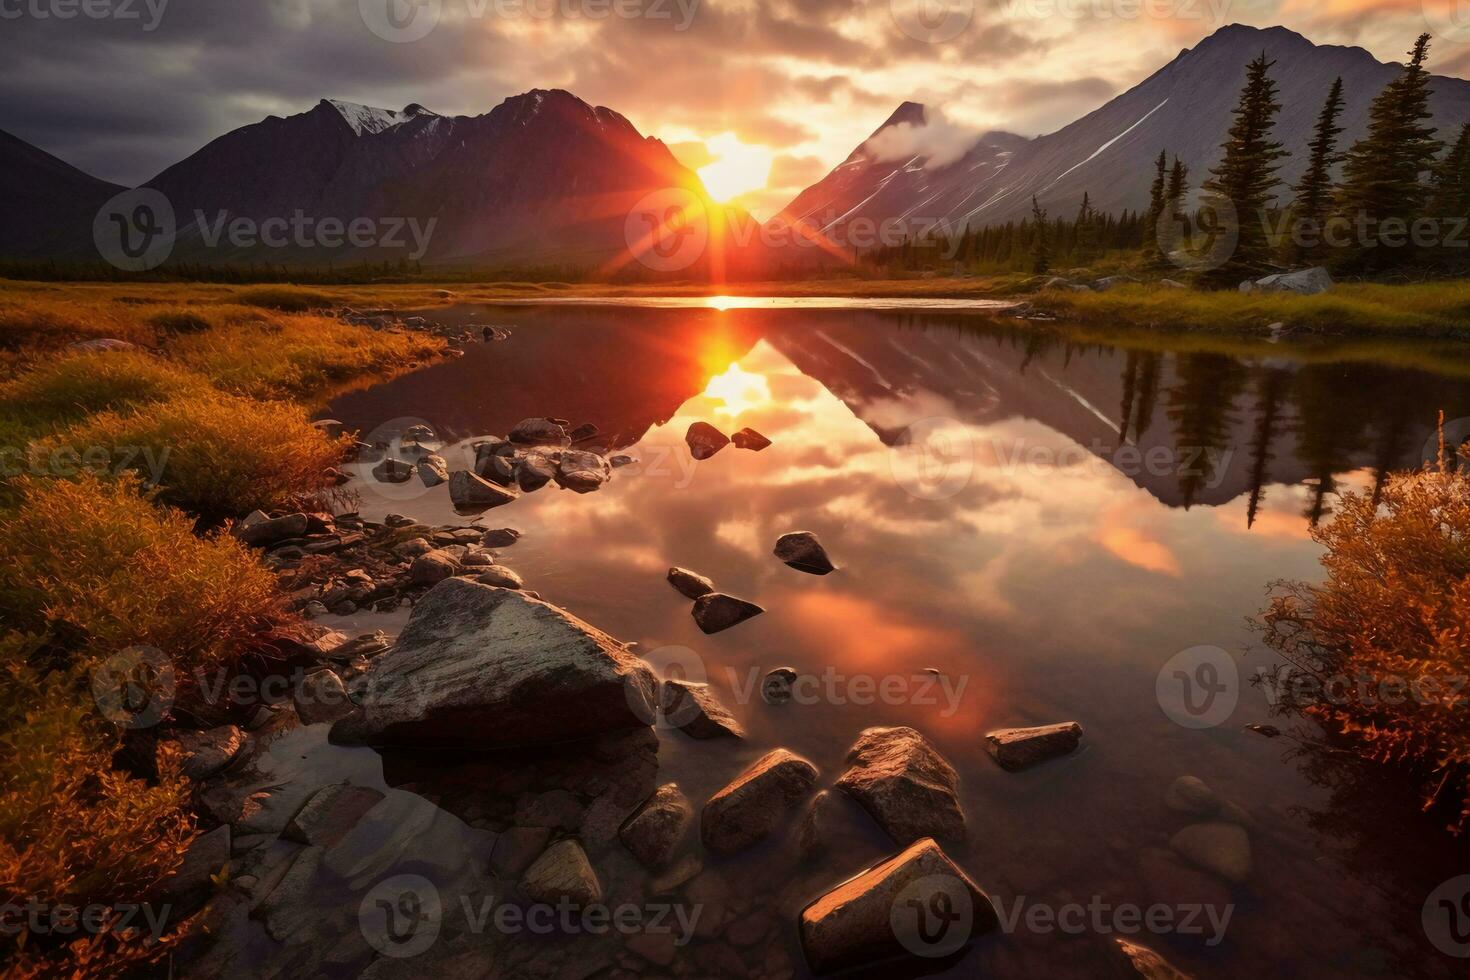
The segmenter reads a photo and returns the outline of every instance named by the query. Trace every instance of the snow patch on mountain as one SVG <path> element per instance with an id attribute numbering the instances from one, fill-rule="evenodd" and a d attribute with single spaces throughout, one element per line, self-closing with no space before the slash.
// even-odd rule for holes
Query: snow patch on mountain
<path id="1" fill-rule="evenodd" d="M 1170 99 L 1166 98 L 1129 127 L 1097 148 L 1088 157 L 1069 168 L 1048 184 L 1046 189 L 1049 189 L 1061 180 L 1076 170 L 1095 159 L 1119 141 L 1133 131 L 1167 103 Z"/>
<path id="2" fill-rule="evenodd" d="M 417 104 L 411 104 L 402 111 L 398 111 L 373 107 L 337 100 L 328 99 L 323 101 L 337 111 L 358 136 L 380 133 L 409 121 L 419 115 L 435 115 Z"/>

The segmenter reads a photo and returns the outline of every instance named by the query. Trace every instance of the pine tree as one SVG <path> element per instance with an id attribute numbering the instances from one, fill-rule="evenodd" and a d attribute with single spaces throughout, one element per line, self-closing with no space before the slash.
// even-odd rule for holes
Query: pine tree
<path id="1" fill-rule="evenodd" d="M 1430 210 L 1433 216 L 1442 220 L 1464 219 L 1470 216 L 1470 122 L 1462 125 L 1458 136 L 1447 155 L 1436 166 L 1433 180 Z"/>
<path id="2" fill-rule="evenodd" d="M 1179 244 L 1177 236 L 1183 222 L 1182 204 L 1188 188 L 1188 167 L 1176 156 L 1170 172 L 1167 185 L 1164 191 L 1161 212 L 1162 219 L 1157 226 L 1157 239 L 1161 259 L 1167 260 L 1171 254 Z"/>
<path id="3" fill-rule="evenodd" d="M 1370 271 L 1384 269 L 1408 259 L 1405 249 L 1391 247 L 1379 240 L 1401 233 L 1393 226 L 1401 224 L 1404 235 L 1423 211 L 1428 191 L 1420 176 L 1431 167 L 1442 144 L 1434 138 L 1435 128 L 1426 124 L 1431 116 L 1428 105 L 1428 74 L 1424 67 L 1430 35 L 1419 36 L 1402 73 L 1376 97 L 1370 108 L 1368 133 L 1349 151 L 1344 168 L 1344 178 L 1338 194 L 1337 214 L 1353 228 L 1363 227 L 1365 235 L 1356 236 L 1339 260 L 1341 265 Z"/>
<path id="4" fill-rule="evenodd" d="M 1086 265 L 1097 258 L 1099 242 L 1098 213 L 1091 207 L 1089 194 L 1085 191 L 1074 226 L 1074 261 L 1080 265 Z"/>
<path id="5" fill-rule="evenodd" d="M 1033 274 L 1040 275 L 1047 273 L 1050 269 L 1050 255 L 1046 214 L 1045 210 L 1041 209 L 1035 195 L 1032 196 L 1033 233 L 1031 245 L 1031 262 Z"/>
<path id="6" fill-rule="evenodd" d="M 1288 238 L 1282 249 L 1289 261 L 1301 263 L 1319 260 L 1325 252 L 1324 230 L 1333 208 L 1331 169 L 1344 158 L 1337 150 L 1337 137 L 1344 131 L 1337 123 L 1344 104 L 1342 80 L 1339 76 L 1331 87 L 1326 101 L 1319 115 L 1309 147 L 1310 154 L 1307 168 L 1293 189 L 1295 194 L 1288 225 Z"/>
<path id="7" fill-rule="evenodd" d="M 1159 218 L 1163 212 L 1167 177 L 1167 151 L 1161 150 L 1155 164 L 1155 173 L 1150 192 L 1150 204 L 1147 216 L 1147 225 L 1144 238 L 1144 257 L 1152 264 L 1157 264 L 1164 256 L 1156 237 L 1156 230 Z"/>
<path id="8" fill-rule="evenodd" d="M 1213 211 L 1215 234 L 1235 232 L 1234 248 L 1226 255 L 1218 256 L 1218 264 L 1201 275 L 1201 282 L 1214 286 L 1234 285 L 1247 276 L 1261 273 L 1267 266 L 1270 248 L 1264 219 L 1278 181 L 1279 160 L 1287 154 L 1278 142 L 1270 140 L 1270 132 L 1281 106 L 1276 97 L 1278 88 L 1267 72 L 1275 64 L 1263 53 L 1247 66 L 1247 76 L 1223 150 L 1223 159 L 1203 184 L 1205 209 Z M 1216 241 L 1215 248 L 1224 248 L 1228 241 Z"/>

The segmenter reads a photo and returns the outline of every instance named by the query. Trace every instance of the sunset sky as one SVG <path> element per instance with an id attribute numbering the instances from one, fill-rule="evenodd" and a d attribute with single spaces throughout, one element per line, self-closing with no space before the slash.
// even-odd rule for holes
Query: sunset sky
<path id="1" fill-rule="evenodd" d="M 136 0 L 137 20 L 36 17 L 31 3 L 0 5 L 9 56 L 0 71 L 7 95 L 0 126 L 103 178 L 137 184 L 232 127 L 308 109 L 322 96 L 395 108 L 415 101 L 444 114 L 477 114 L 526 89 L 558 87 L 625 114 L 643 133 L 660 137 L 723 198 L 751 187 L 736 200 L 764 217 L 839 162 L 905 99 L 938 105 L 961 130 L 1006 129 L 1031 136 L 1057 128 L 1120 93 L 1223 24 L 1284 25 L 1319 43 L 1360 44 L 1382 60 L 1399 60 L 1419 31 L 1433 30 L 1432 71 L 1470 76 L 1470 12 L 1453 21 L 1451 0 L 1182 0 L 975 0 L 776 0 L 415 0 L 441 8 L 432 31 L 420 40 L 390 43 L 368 28 L 389 0 Z"/>

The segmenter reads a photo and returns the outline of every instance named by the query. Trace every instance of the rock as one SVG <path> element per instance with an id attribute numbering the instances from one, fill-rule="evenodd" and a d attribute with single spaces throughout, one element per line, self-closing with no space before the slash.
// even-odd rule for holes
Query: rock
<path id="1" fill-rule="evenodd" d="M 610 477 L 610 468 L 604 459 L 595 453 L 578 450 L 569 450 L 563 453 L 557 467 L 555 478 L 559 486 L 580 493 L 587 493 L 599 489 Z"/>
<path id="2" fill-rule="evenodd" d="M 747 427 L 741 429 L 733 434 L 730 439 L 733 445 L 740 449 L 759 452 L 771 445 L 771 440 L 752 428 Z"/>
<path id="3" fill-rule="evenodd" d="M 233 528 L 234 536 L 248 546 L 269 547 L 279 542 L 305 536 L 310 520 L 305 513 L 295 513 L 276 518 L 270 518 L 261 511 L 254 511 Z"/>
<path id="4" fill-rule="evenodd" d="M 700 875 L 703 870 L 703 861 L 698 854 L 686 854 L 670 867 L 652 879 L 649 884 L 649 894 L 653 896 L 663 895 L 671 892 Z"/>
<path id="5" fill-rule="evenodd" d="M 495 484 L 508 487 L 515 484 L 516 461 L 511 456 L 491 455 L 478 462 L 474 470 L 476 475 Z"/>
<path id="6" fill-rule="evenodd" d="M 521 538 L 521 532 L 512 528 L 502 528 L 498 529 L 485 530 L 480 543 L 485 547 L 490 548 L 499 548 L 508 547 L 516 543 Z"/>
<path id="7" fill-rule="evenodd" d="M 1128 959 L 1135 972 L 1144 980 L 1192 980 L 1191 976 L 1180 971 L 1167 962 L 1162 956 L 1147 947 L 1134 943 L 1122 938 L 1116 938 L 1115 941 L 1122 952 Z"/>
<path id="8" fill-rule="evenodd" d="M 475 580 L 479 584 L 509 589 L 524 589 L 524 581 L 518 574 L 508 567 L 497 564 L 484 567 Z"/>
<path id="9" fill-rule="evenodd" d="M 394 457 L 386 457 L 371 470 L 372 474 L 379 482 L 397 484 L 407 482 L 414 473 L 414 466 L 410 463 Z"/>
<path id="10" fill-rule="evenodd" d="M 415 585 L 434 585 L 457 574 L 460 568 L 459 563 L 449 552 L 439 549 L 434 549 L 415 557 L 409 569 L 409 581 Z"/>
<path id="11" fill-rule="evenodd" d="M 456 510 L 463 512 L 476 512 L 513 502 L 517 496 L 515 492 L 485 480 L 467 471 L 456 471 L 449 476 L 449 490 L 452 502 Z"/>
<path id="12" fill-rule="evenodd" d="M 468 570 L 476 568 L 487 568 L 498 565 L 496 557 L 492 552 L 484 551 L 466 553 L 461 560 L 462 569 Z"/>
<path id="13" fill-rule="evenodd" d="M 516 811 L 515 820 L 518 825 L 530 827 L 544 827 L 555 830 L 574 831 L 581 827 L 587 809 L 569 790 L 557 788 L 535 796 L 523 798 Z"/>
<path id="14" fill-rule="evenodd" d="M 256 916 L 265 919 L 267 933 L 278 941 L 285 941 L 298 932 L 311 927 L 321 913 L 317 898 L 318 889 L 316 880 L 325 850 L 319 847 L 306 847 L 299 852 L 284 875 L 256 909 Z"/>
<path id="15" fill-rule="evenodd" d="M 323 669 L 306 675 L 296 687 L 293 696 L 293 704 L 303 725 L 334 722 L 351 714 L 354 708 L 341 678 L 331 670 Z"/>
<path id="16" fill-rule="evenodd" d="M 403 557 L 411 558 L 428 553 L 435 550 L 434 546 L 427 538 L 415 537 L 401 543 L 393 548 L 394 553 Z"/>
<path id="17" fill-rule="evenodd" d="M 551 837 L 552 829 L 548 827 L 532 827 L 514 826 L 499 834 L 496 839 L 491 854 L 491 869 L 498 876 L 506 879 L 519 877 L 545 849 Z"/>
<path id="18" fill-rule="evenodd" d="M 201 780 L 223 769 L 238 755 L 246 740 L 242 731 L 236 725 L 224 725 L 204 731 L 183 731 L 178 734 L 177 741 L 184 754 L 182 769 L 184 775 L 195 780 Z"/>
<path id="19" fill-rule="evenodd" d="M 282 834 L 285 839 L 308 845 L 330 848 L 344 838 L 365 814 L 385 798 L 385 794 L 376 789 L 339 782 L 317 790 L 287 824 Z"/>
<path id="20" fill-rule="evenodd" d="M 587 422 L 579 425 L 572 429 L 567 434 L 572 443 L 582 442 L 593 438 L 598 435 L 600 431 L 598 426 L 593 423 Z"/>
<path id="21" fill-rule="evenodd" d="M 555 905 L 565 898 L 577 906 L 593 905 L 601 901 L 602 893 L 601 885 L 580 844 L 571 839 L 563 839 L 551 845 L 528 868 L 521 882 L 522 889 L 532 901 Z"/>
<path id="22" fill-rule="evenodd" d="M 712 634 L 734 626 L 764 612 L 764 608 L 745 600 L 718 592 L 712 592 L 697 598 L 691 612 L 697 624 L 705 634 Z"/>
<path id="23" fill-rule="evenodd" d="M 932 958 L 958 951 L 970 941 L 999 927 L 999 919 L 989 898 L 931 839 L 924 839 L 822 895 L 801 913 L 800 935 L 810 968 L 817 976 L 908 955 Z M 946 915 L 948 928 L 931 937 L 930 910 Z"/>
<path id="24" fill-rule="evenodd" d="M 1188 285 L 1173 279 L 1165 278 L 1158 281 L 1158 285 L 1162 288 L 1179 290 L 1188 289 Z"/>
<path id="25" fill-rule="evenodd" d="M 1121 285 L 1132 283 L 1137 283 L 1139 280 L 1131 276 L 1125 275 L 1115 275 L 1096 280 L 1093 285 L 1094 289 L 1099 292 L 1104 292 Z"/>
<path id="26" fill-rule="evenodd" d="M 671 567 L 667 574 L 667 579 L 681 594 L 691 599 L 697 599 L 714 591 L 714 586 L 711 580 L 692 571 L 679 567 Z"/>
<path id="27" fill-rule="evenodd" d="M 922 837 L 957 839 L 965 835 L 965 819 L 957 796 L 958 776 L 953 768 L 918 731 L 907 727 L 874 727 L 862 732 L 846 758 L 852 766 L 838 779 L 836 786 L 856 799 L 897 843 L 904 846 Z"/>
<path id="28" fill-rule="evenodd" d="M 500 747 L 557 742 L 651 724 L 658 682 L 648 666 L 611 637 L 555 607 L 512 590 L 494 588 L 456 578 L 439 583 L 419 600 L 393 649 L 374 660 L 364 678 L 363 710 L 333 727 L 333 740 L 382 744 Z"/>
<path id="29" fill-rule="evenodd" d="M 708 684 L 666 679 L 662 684 L 661 707 L 665 721 L 693 738 L 706 739 L 724 736 L 743 738 L 746 733 L 740 724 L 721 704 Z"/>
<path id="30" fill-rule="evenodd" d="M 1081 726 L 1076 721 L 1043 726 L 992 731 L 985 736 L 989 752 L 1003 768 L 1009 771 L 1018 771 L 1048 760 L 1071 753 L 1078 747 L 1082 734 Z"/>
<path id="31" fill-rule="evenodd" d="M 701 837 L 706 847 L 713 851 L 726 854 L 740 850 L 767 837 L 784 817 L 814 786 L 818 772 L 810 762 L 784 749 L 776 749 L 764 755 L 705 803 L 701 818 Z"/>
<path id="32" fill-rule="evenodd" d="M 162 884 L 162 892 L 170 907 L 170 912 L 182 918 L 203 905 L 216 890 L 214 878 L 229 864 L 232 856 L 232 844 L 231 827 L 222 825 L 195 838 L 188 846 L 179 866 Z"/>
<path id="33" fill-rule="evenodd" d="M 1222 802 L 1212 789 L 1197 777 L 1186 775 L 1178 778 L 1170 785 L 1165 796 L 1165 803 L 1172 810 L 1198 816 L 1212 815 L 1219 810 Z"/>
<path id="34" fill-rule="evenodd" d="M 614 468 L 618 468 L 636 463 L 638 459 L 628 454 L 615 454 L 608 458 L 609 465 Z"/>
<path id="35" fill-rule="evenodd" d="M 416 466 L 416 470 L 421 481 L 426 487 L 434 487 L 446 482 L 449 478 L 448 464 L 443 457 L 433 453 L 429 453 L 419 460 Z"/>
<path id="36" fill-rule="evenodd" d="M 631 853 L 647 868 L 660 868 L 667 864 L 682 841 L 693 819 L 692 806 L 675 783 L 667 783 L 657 789 L 652 797 L 630 816 L 617 833 L 619 838 Z"/>
<path id="37" fill-rule="evenodd" d="M 686 441 L 695 460 L 709 459 L 730 442 L 729 438 L 711 425 L 702 421 L 695 421 L 686 432 Z"/>
<path id="38" fill-rule="evenodd" d="M 369 633 L 362 634 L 335 647 L 328 655 L 332 660 L 345 663 L 354 661 L 360 657 L 373 657 L 392 647 L 392 639 L 380 629 Z"/>
<path id="39" fill-rule="evenodd" d="M 826 575 L 835 568 L 815 534 L 807 531 L 785 533 L 777 540 L 773 553 L 779 559 L 792 568 L 817 575 Z"/>
<path id="40" fill-rule="evenodd" d="M 515 466 L 515 482 L 522 492 L 533 492 L 543 487 L 557 475 L 557 462 L 545 454 L 529 453 L 518 460 Z"/>
<path id="41" fill-rule="evenodd" d="M 768 672 L 762 682 L 762 698 L 770 705 L 782 705 L 790 702 L 794 694 L 793 687 L 799 675 L 795 669 L 788 667 L 777 667 Z"/>
<path id="42" fill-rule="evenodd" d="M 508 434 L 508 442 L 521 445 L 542 445 L 565 446 L 569 444 L 570 440 L 563 426 L 550 419 L 544 418 L 529 418 L 518 423 Z"/>
<path id="43" fill-rule="evenodd" d="M 835 800 L 830 790 L 825 789 L 818 792 L 811 801 L 801 822 L 798 833 L 798 850 L 803 858 L 811 858 L 821 852 L 830 836 Z"/>
<path id="44" fill-rule="evenodd" d="M 1212 872 L 1233 883 L 1243 883 L 1250 875 L 1252 860 L 1249 838 L 1245 829 L 1235 823 L 1200 823 L 1187 826 L 1172 837 L 1169 845 L 1185 859 L 1203 869 Z"/>
<path id="45" fill-rule="evenodd" d="M 138 345 L 117 338 L 95 338 L 87 340 L 74 342 L 66 346 L 68 350 L 87 352 L 117 352 L 139 350 Z"/>
<path id="46" fill-rule="evenodd" d="M 1318 266 L 1290 272 L 1270 275 L 1251 282 L 1243 282 L 1240 287 L 1240 292 L 1288 292 L 1300 295 L 1313 295 L 1327 292 L 1333 285 L 1333 280 L 1325 268 Z"/>

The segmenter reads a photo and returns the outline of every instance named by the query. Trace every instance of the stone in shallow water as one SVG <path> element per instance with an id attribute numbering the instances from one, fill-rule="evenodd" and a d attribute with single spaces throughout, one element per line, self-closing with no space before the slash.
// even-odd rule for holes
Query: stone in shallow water
<path id="1" fill-rule="evenodd" d="M 330 848 L 347 835 L 363 816 L 385 798 L 382 792 L 372 788 L 340 783 L 326 786 L 317 791 L 289 821 L 283 831 L 282 837 L 299 843 Z"/>
<path id="2" fill-rule="evenodd" d="M 478 512 L 512 502 L 517 498 L 516 492 L 485 480 L 467 471 L 456 471 L 449 476 L 449 490 L 452 503 L 458 511 Z"/>
<path id="3" fill-rule="evenodd" d="M 301 679 L 293 693 L 293 705 L 302 724 L 306 725 L 334 722 L 352 713 L 354 707 L 339 675 L 329 669 L 321 669 L 308 674 Z"/>
<path id="4" fill-rule="evenodd" d="M 515 478 L 517 485 L 522 492 L 533 492 L 542 488 L 557 475 L 557 462 L 549 456 L 538 453 L 530 453 L 516 461 Z"/>
<path id="5" fill-rule="evenodd" d="M 692 806 L 675 783 L 666 783 L 623 824 L 619 832 L 619 838 L 632 854 L 648 868 L 657 868 L 666 865 L 683 839 L 693 819 Z"/>
<path id="6" fill-rule="evenodd" d="M 1045 726 L 996 730 L 985 735 L 989 752 L 1003 768 L 1009 771 L 1017 771 L 1072 752 L 1079 746 L 1082 735 L 1081 725 L 1075 722 L 1064 722 Z"/>
<path id="7" fill-rule="evenodd" d="M 746 427 L 734 433 L 731 437 L 731 442 L 738 448 L 751 451 L 760 451 L 772 445 L 771 440 L 752 428 Z"/>
<path id="8" fill-rule="evenodd" d="M 674 680 L 664 680 L 661 693 L 661 706 L 664 720 L 693 738 L 707 739 L 725 736 L 745 738 L 745 731 L 738 721 L 723 706 L 708 684 Z"/>
<path id="9" fill-rule="evenodd" d="M 407 482 L 415 472 L 413 464 L 394 457 L 387 457 L 372 468 L 372 474 L 379 482 L 397 484 Z"/>
<path id="10" fill-rule="evenodd" d="M 918 731 L 907 727 L 875 727 L 863 731 L 846 758 L 851 765 L 835 785 L 858 801 L 899 845 L 907 845 L 922 837 L 961 838 L 965 833 L 965 818 L 957 796 L 958 777 L 954 769 Z"/>
<path id="11" fill-rule="evenodd" d="M 459 572 L 459 563 L 448 551 L 432 549 L 415 557 L 409 569 L 409 580 L 414 585 L 432 585 L 451 577 Z"/>
<path id="12" fill-rule="evenodd" d="M 521 532 L 513 528 L 486 529 L 480 543 L 487 548 L 499 548 L 508 547 L 516 543 L 521 538 Z"/>
<path id="13" fill-rule="evenodd" d="M 746 600 L 721 593 L 715 592 L 702 596 L 696 600 L 692 610 L 692 614 L 697 624 L 705 634 L 712 634 L 734 626 L 764 612 L 763 608 Z"/>
<path id="14" fill-rule="evenodd" d="M 706 422 L 698 421 L 692 423 L 686 433 L 686 441 L 695 460 L 704 460 L 710 458 L 730 443 L 730 439 L 717 429 Z"/>
<path id="15" fill-rule="evenodd" d="M 549 846 L 526 871 L 521 883 L 522 889 L 533 901 L 555 905 L 564 898 L 575 905 L 584 906 L 600 902 L 602 894 L 600 882 L 580 844 L 573 839 L 563 839 Z"/>
<path id="16" fill-rule="evenodd" d="M 667 574 L 667 579 L 673 587 L 686 597 L 692 599 L 697 599 L 714 591 L 714 586 L 712 580 L 690 570 L 675 566 L 670 568 Z"/>
<path id="17" fill-rule="evenodd" d="M 610 467 L 602 457 L 594 453 L 578 450 L 569 450 L 564 452 L 558 464 L 555 478 L 559 486 L 580 493 L 587 493 L 599 489 L 610 477 Z"/>
<path id="18" fill-rule="evenodd" d="M 1118 937 L 1116 942 L 1122 953 L 1126 956 L 1135 972 L 1145 980 L 1192 980 L 1191 976 L 1180 971 L 1165 960 L 1161 955 L 1149 948 Z"/>
<path id="19" fill-rule="evenodd" d="M 762 684 L 762 697 L 769 705 L 780 705 L 789 703 L 794 695 L 793 687 L 800 674 L 793 668 L 784 666 L 773 669 L 767 673 Z"/>
<path id="20" fill-rule="evenodd" d="M 476 581 L 481 584 L 503 588 L 520 590 L 524 587 L 524 582 L 520 575 L 509 568 L 501 565 L 490 565 L 484 567 L 482 572 L 477 576 Z"/>
<path id="21" fill-rule="evenodd" d="M 183 731 L 178 734 L 178 744 L 184 753 L 183 774 L 198 781 L 220 771 L 236 757 L 245 743 L 245 738 L 239 727 L 232 725 L 224 725 L 204 731 Z"/>
<path id="22" fill-rule="evenodd" d="M 798 531 L 782 535 L 777 541 L 773 551 L 776 557 L 792 568 L 816 575 L 825 575 L 833 571 L 835 567 L 815 534 L 808 531 Z"/>
<path id="23" fill-rule="evenodd" d="M 999 919 L 987 894 L 930 839 L 919 840 L 898 854 L 848 880 L 817 899 L 802 912 L 800 922 L 801 941 L 813 973 L 820 975 L 909 956 L 933 959 L 957 952 L 972 940 L 999 927 Z M 941 913 L 943 928 L 935 929 L 934 912 Z"/>
<path id="24" fill-rule="evenodd" d="M 1171 810 L 1201 816 L 1212 814 L 1220 809 L 1221 800 L 1210 787 L 1197 777 L 1186 775 L 1178 778 L 1172 783 L 1165 795 L 1165 803 Z"/>
<path id="25" fill-rule="evenodd" d="M 429 453 L 417 462 L 416 470 L 421 481 L 426 487 L 434 487 L 446 482 L 449 477 L 448 463 L 443 457 L 433 453 Z"/>
<path id="26" fill-rule="evenodd" d="M 570 440 L 563 426 L 554 420 L 543 418 L 529 418 L 518 423 L 508 434 L 509 442 L 522 445 L 543 445 L 564 446 L 569 444 Z"/>
<path id="27" fill-rule="evenodd" d="M 764 839 L 812 788 L 818 775 L 817 769 L 809 762 L 785 749 L 776 749 L 758 759 L 732 782 L 712 796 L 704 806 L 701 818 L 701 836 L 706 847 L 719 853 L 733 853 Z"/>
<path id="28" fill-rule="evenodd" d="M 1170 846 L 1187 860 L 1199 867 L 1217 874 L 1234 883 L 1242 883 L 1251 875 L 1252 855 L 1248 834 L 1244 828 L 1234 823 L 1202 823 L 1185 827 L 1171 839 Z"/>

